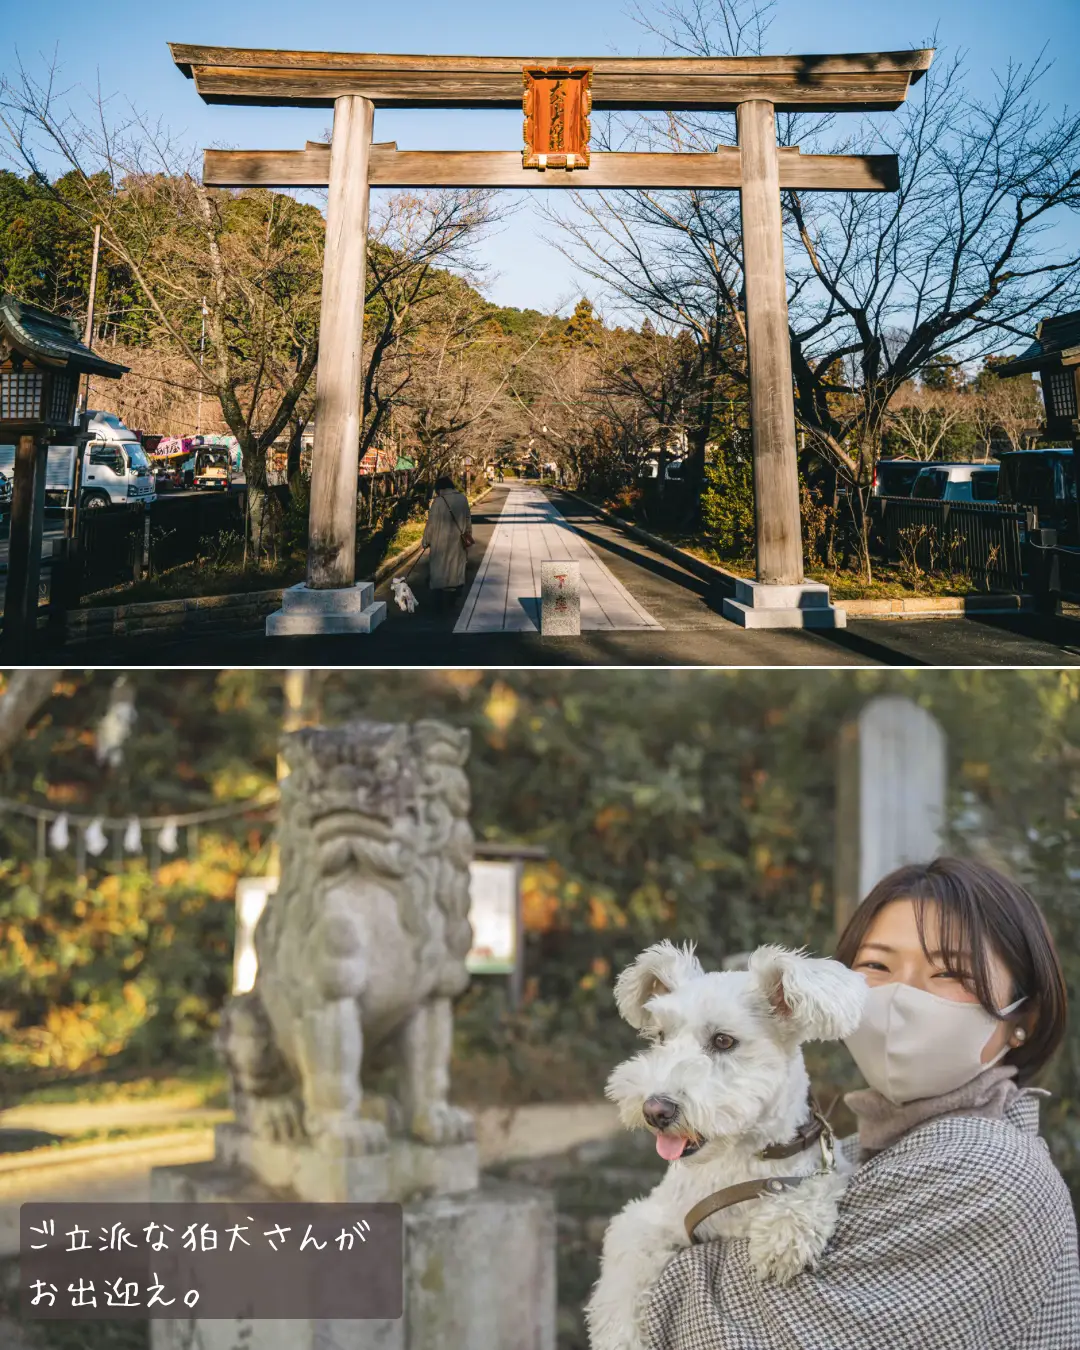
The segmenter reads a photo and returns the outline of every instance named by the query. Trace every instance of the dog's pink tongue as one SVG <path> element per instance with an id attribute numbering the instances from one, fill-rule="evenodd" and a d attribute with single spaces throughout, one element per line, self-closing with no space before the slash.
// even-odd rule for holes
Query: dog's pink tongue
<path id="1" fill-rule="evenodd" d="M 682 1154 L 688 1142 L 687 1137 L 658 1134 L 656 1138 L 656 1145 L 658 1154 L 667 1161 L 677 1160 Z"/>

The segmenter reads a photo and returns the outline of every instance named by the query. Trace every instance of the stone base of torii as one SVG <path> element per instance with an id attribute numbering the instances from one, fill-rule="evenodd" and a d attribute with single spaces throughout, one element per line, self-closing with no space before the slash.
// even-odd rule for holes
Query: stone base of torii
<path id="1" fill-rule="evenodd" d="M 299 52 L 172 45 L 173 58 L 207 102 L 334 107 L 331 146 L 309 143 L 304 151 L 206 151 L 203 182 L 219 187 L 329 187 L 315 414 L 307 582 L 286 592 L 282 610 L 268 619 L 267 634 L 370 633 L 385 615 L 369 583 L 355 581 L 355 546 L 368 205 L 370 187 L 524 187 L 544 189 L 738 189 L 741 201 L 756 526 L 756 581 L 741 582 L 724 615 L 746 627 L 843 627 L 846 615 L 830 604 L 828 588 L 804 578 L 798 471 L 780 195 L 785 188 L 820 191 L 895 191 L 900 183 L 896 156 L 807 155 L 776 143 L 776 112 L 884 111 L 897 109 L 933 60 L 931 50 L 844 55 L 720 58 L 605 58 L 565 60 Z M 399 152 L 395 144 L 372 144 L 374 107 L 524 107 L 526 152 Z M 739 143 L 710 153 L 589 152 L 590 110 L 735 111 Z M 551 116 L 556 101 L 577 114 Z"/>

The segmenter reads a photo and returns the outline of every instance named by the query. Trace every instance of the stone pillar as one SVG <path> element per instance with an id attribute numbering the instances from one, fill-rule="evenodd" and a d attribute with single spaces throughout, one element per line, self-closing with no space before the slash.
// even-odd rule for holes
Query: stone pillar
<path id="1" fill-rule="evenodd" d="M 835 922 L 838 935 L 862 900 L 879 880 L 900 865 L 929 861 L 941 852 L 946 818 L 947 763 L 945 734 L 935 718 L 908 698 L 885 695 L 868 702 L 857 717 L 842 728 L 840 735 L 837 798 L 835 874 Z"/>
<path id="2" fill-rule="evenodd" d="M 267 618 L 267 635 L 297 635 L 371 632 L 385 617 L 385 603 L 374 601 L 374 585 L 355 581 L 355 547 L 363 368 L 363 331 L 369 198 L 368 174 L 374 110 L 372 101 L 356 94 L 336 98 L 331 150 L 312 461 L 307 582 L 284 592 L 282 609 Z"/>
<path id="3" fill-rule="evenodd" d="M 735 599 L 724 601 L 725 616 L 746 627 L 844 627 L 845 615 L 830 605 L 827 586 L 804 582 L 799 487 L 774 104 L 765 100 L 751 100 L 737 105 L 737 122 L 741 161 L 741 207 L 756 525 L 757 582 L 739 583 Z"/>

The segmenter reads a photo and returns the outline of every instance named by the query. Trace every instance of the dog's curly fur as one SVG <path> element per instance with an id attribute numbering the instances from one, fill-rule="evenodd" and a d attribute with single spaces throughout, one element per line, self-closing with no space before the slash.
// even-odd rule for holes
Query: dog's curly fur
<path id="1" fill-rule="evenodd" d="M 694 1204 L 716 1191 L 748 1179 L 788 1175 L 810 1176 L 799 1188 L 725 1209 L 700 1225 L 698 1238 L 746 1237 L 752 1266 L 761 1278 L 783 1282 L 816 1262 L 832 1234 L 845 1179 L 834 1171 L 823 1171 L 817 1146 L 787 1159 L 761 1160 L 759 1150 L 791 1139 L 808 1118 L 808 1080 L 800 1047 L 805 1041 L 839 1039 L 851 1034 L 860 1020 L 866 989 L 864 979 L 833 960 L 817 959 L 773 945 L 754 951 L 747 971 L 704 972 L 691 947 L 662 942 L 649 948 L 616 980 L 615 995 L 620 1014 L 650 1042 L 649 1048 L 614 1069 L 606 1092 L 618 1105 L 623 1125 L 689 1141 L 683 1155 L 670 1162 L 665 1177 L 649 1195 L 628 1205 L 610 1224 L 604 1240 L 601 1273 L 586 1310 L 592 1350 L 646 1350 L 644 1320 L 651 1292 L 667 1260 L 689 1243 L 683 1221 Z M 671 1123 L 658 1130 L 645 1118 L 651 1099 L 661 1099 L 676 1111 Z"/>

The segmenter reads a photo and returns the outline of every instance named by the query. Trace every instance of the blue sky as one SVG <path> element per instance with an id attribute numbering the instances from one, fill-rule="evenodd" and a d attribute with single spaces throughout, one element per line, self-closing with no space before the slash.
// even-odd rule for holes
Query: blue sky
<path id="1" fill-rule="evenodd" d="M 229 145 L 241 148 L 301 148 L 305 139 L 322 139 L 332 115 L 326 110 L 207 107 L 171 62 L 166 42 L 327 50 L 542 55 L 660 54 L 659 43 L 631 20 L 629 0 L 548 0 L 542 5 L 495 3 L 490 0 L 379 0 L 316 0 L 184 0 L 183 4 L 149 3 L 145 0 L 39 0 L 34 7 L 5 0 L 4 52 L 16 49 L 26 65 L 36 69 L 57 50 L 66 83 L 101 84 L 103 92 L 121 91 L 194 146 Z M 768 43 L 769 51 L 810 53 L 900 49 L 928 45 L 936 29 L 938 47 L 968 52 L 969 86 L 976 96 L 992 92 L 993 72 L 1012 60 L 1032 61 L 1046 42 L 1057 61 L 1043 85 L 1043 97 L 1054 107 L 1077 101 L 1076 58 L 1080 50 L 1079 0 L 1045 0 L 1021 9 L 1011 0 L 778 0 Z M 525 201 L 482 250 L 490 270 L 484 290 L 498 303 L 545 308 L 570 305 L 583 288 L 570 263 L 544 241 L 550 230 Z M 381 111 L 376 114 L 376 140 L 397 140 L 401 149 L 518 149 L 522 118 L 514 112 Z M 542 32 L 525 14 L 543 14 Z"/>

